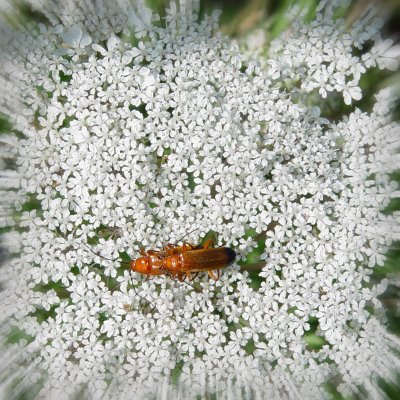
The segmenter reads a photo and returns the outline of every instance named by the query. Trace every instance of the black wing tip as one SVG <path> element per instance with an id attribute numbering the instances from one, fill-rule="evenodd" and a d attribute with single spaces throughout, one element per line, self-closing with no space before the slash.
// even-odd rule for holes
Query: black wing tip
<path id="1" fill-rule="evenodd" d="M 233 263 L 236 258 L 236 253 L 232 248 L 228 248 L 228 247 L 224 249 L 227 256 L 228 260 L 229 263 Z"/>

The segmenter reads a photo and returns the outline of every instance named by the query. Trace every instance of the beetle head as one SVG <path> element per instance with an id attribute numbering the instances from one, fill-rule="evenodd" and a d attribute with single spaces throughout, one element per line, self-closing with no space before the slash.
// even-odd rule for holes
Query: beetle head
<path id="1" fill-rule="evenodd" d="M 148 257 L 141 257 L 131 262 L 131 269 L 136 272 L 138 272 L 144 274 L 150 274 L 151 272 L 151 268 Z"/>

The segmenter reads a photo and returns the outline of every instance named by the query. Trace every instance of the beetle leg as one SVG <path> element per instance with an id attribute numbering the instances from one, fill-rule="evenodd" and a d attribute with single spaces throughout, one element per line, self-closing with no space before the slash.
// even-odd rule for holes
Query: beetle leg
<path id="1" fill-rule="evenodd" d="M 184 274 L 180 273 L 178 274 L 177 275 L 178 280 L 182 282 L 182 280 L 183 282 L 186 276 Z"/>
<path id="2" fill-rule="evenodd" d="M 187 242 L 183 242 L 182 249 L 182 253 L 184 253 L 188 251 L 193 250 L 195 247 L 191 244 Z"/>
<path id="3" fill-rule="evenodd" d="M 162 266 L 159 269 L 160 273 L 165 275 L 173 279 L 177 278 L 176 277 L 176 274 L 174 274 L 169 270 L 166 268 Z"/>
<path id="4" fill-rule="evenodd" d="M 157 255 L 161 252 L 154 250 L 148 250 L 147 253 L 147 255 Z"/>
<path id="5" fill-rule="evenodd" d="M 203 249 L 213 248 L 214 246 L 213 240 L 212 239 L 208 239 L 208 241 L 207 239 L 203 246 Z"/>
<path id="6" fill-rule="evenodd" d="M 146 256 L 147 255 L 145 250 L 142 246 L 141 248 L 140 246 L 139 251 L 142 256 Z"/>
<path id="7" fill-rule="evenodd" d="M 190 282 L 191 279 L 192 281 L 192 276 L 190 272 L 191 271 L 186 271 L 186 276 Z"/>
<path id="8" fill-rule="evenodd" d="M 193 278 L 193 280 L 198 276 L 199 272 L 196 272 L 193 276 L 192 280 Z"/>
<path id="9" fill-rule="evenodd" d="M 163 250 L 167 253 L 165 254 L 170 255 L 174 254 L 174 251 L 176 246 L 172 244 L 166 244 L 163 248 Z"/>
<path id="10" fill-rule="evenodd" d="M 216 281 L 218 280 L 218 277 L 213 273 L 214 272 L 210 270 L 208 271 L 207 271 L 210 277 Z"/>

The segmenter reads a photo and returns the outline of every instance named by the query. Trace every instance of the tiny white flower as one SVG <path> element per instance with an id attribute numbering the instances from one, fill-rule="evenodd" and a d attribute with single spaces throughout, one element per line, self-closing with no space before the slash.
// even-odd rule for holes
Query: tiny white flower
<path id="1" fill-rule="evenodd" d="M 80 25 L 77 24 L 70 27 L 69 29 L 62 32 L 61 36 L 64 42 L 62 46 L 66 48 L 66 53 L 64 54 L 72 55 L 88 46 L 92 43 L 92 39 L 88 33 L 84 31 Z"/>
<path id="2" fill-rule="evenodd" d="M 399 125 L 390 119 L 393 98 L 388 89 L 380 92 L 371 111 L 362 102 L 351 105 L 362 97 L 359 81 L 370 67 L 394 69 L 399 47 L 380 37 L 381 23 L 369 12 L 349 28 L 336 16 L 340 2 L 319 2 L 314 20 L 305 21 L 305 11 L 293 6 L 288 30 L 273 40 L 257 28 L 252 54 L 218 31 L 218 12 L 201 17 L 199 0 L 172 2 L 162 19 L 140 0 L 36 2 L 27 1 L 42 17 L 42 24 L 2 24 L 1 103 L 13 130 L 1 136 L 0 161 L 0 223 L 4 245 L 12 256 L 2 267 L 2 343 L 8 343 L 0 357 L 6 371 L 16 373 L 9 380 L 38 389 L 40 398 L 74 398 L 78 392 L 92 398 L 199 398 L 222 395 L 229 399 L 256 398 L 319 398 L 329 396 L 324 383 L 339 381 L 341 395 L 362 387 L 371 397 L 379 398 L 378 377 L 390 376 L 398 362 L 394 337 L 388 334 L 380 297 L 390 282 L 376 279 L 374 269 L 384 265 L 389 247 L 400 238 L 397 213 L 382 212 L 400 192 L 392 176 L 398 165 Z M 217 282 L 202 272 L 182 281 L 165 274 L 149 278 L 130 270 L 130 261 L 141 256 L 141 247 L 154 250 L 184 241 L 197 245 L 210 230 L 216 232 L 218 246 L 235 248 L 238 262 L 221 270 Z"/>
<path id="3" fill-rule="evenodd" d="M 371 50 L 371 52 L 364 55 L 363 58 L 364 61 L 368 67 L 375 66 L 375 62 L 380 69 L 387 69 L 391 71 L 396 71 L 398 68 L 400 56 L 400 45 L 398 44 L 394 45 L 393 39 L 388 39 L 378 42 Z"/>
<path id="4" fill-rule="evenodd" d="M 362 97 L 362 93 L 360 88 L 356 85 L 356 81 L 352 81 L 344 83 L 338 83 L 335 88 L 339 91 L 343 92 L 343 95 L 345 104 L 349 105 L 351 104 L 353 99 L 356 100 L 360 100 Z"/>

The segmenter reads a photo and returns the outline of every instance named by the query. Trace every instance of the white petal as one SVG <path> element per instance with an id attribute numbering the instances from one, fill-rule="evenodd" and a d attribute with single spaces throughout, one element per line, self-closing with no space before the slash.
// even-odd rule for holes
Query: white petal
<path id="1" fill-rule="evenodd" d="M 351 105 L 352 99 L 348 91 L 344 91 L 343 93 L 344 101 L 346 105 Z"/>
<path id="2" fill-rule="evenodd" d="M 92 43 L 92 39 L 89 34 L 85 32 L 82 37 L 80 41 L 80 47 L 83 48 L 91 44 Z"/>
<path id="3" fill-rule="evenodd" d="M 98 52 L 104 56 L 108 55 L 107 54 L 107 50 L 103 47 L 97 44 L 93 44 L 92 47 L 94 50 Z"/>
<path id="4" fill-rule="evenodd" d="M 78 47 L 83 34 L 81 27 L 78 25 L 73 25 L 73 26 L 62 34 L 62 37 L 65 42 L 66 43 L 72 47 Z"/>
<path id="5" fill-rule="evenodd" d="M 362 98 L 362 94 L 361 89 L 357 86 L 349 88 L 349 92 L 352 98 L 356 100 L 360 100 Z"/>
<path id="6" fill-rule="evenodd" d="M 116 35 L 112 35 L 108 40 L 107 42 L 107 46 L 108 50 L 112 50 L 118 47 L 120 41 L 118 37 Z"/>

